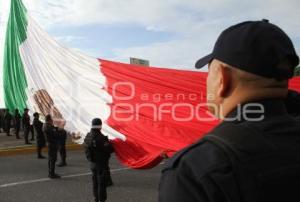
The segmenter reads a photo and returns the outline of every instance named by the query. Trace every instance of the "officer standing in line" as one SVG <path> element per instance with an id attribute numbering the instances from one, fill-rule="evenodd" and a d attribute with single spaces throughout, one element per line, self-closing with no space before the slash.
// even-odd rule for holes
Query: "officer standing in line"
<path id="1" fill-rule="evenodd" d="M 106 187 L 107 187 L 106 180 L 106 172 L 109 162 L 109 157 L 112 150 L 112 147 L 109 142 L 107 138 L 101 133 L 102 123 L 101 119 L 97 118 L 92 120 L 92 127 L 90 133 L 88 133 L 84 141 L 85 145 L 85 151 L 88 161 L 90 161 L 90 166 L 92 173 L 93 187 L 93 191 L 95 202 L 105 202 L 107 198 L 107 194 Z"/>
<path id="2" fill-rule="evenodd" d="M 9 111 L 10 110 L 6 109 L 4 117 L 4 128 L 7 135 L 7 136 L 11 136 L 10 134 L 11 124 L 12 116 Z"/>
<path id="3" fill-rule="evenodd" d="M 217 41 L 211 54 L 197 61 L 196 68 L 200 68 L 209 63 L 207 82 L 207 94 L 209 111 L 223 122 L 206 135 L 203 139 L 175 154 L 167 163 L 162 172 L 159 191 L 159 202 L 265 202 L 300 201 L 299 189 L 300 185 L 300 144 L 299 140 L 300 134 L 300 122 L 287 112 L 285 102 L 288 92 L 288 80 L 292 77 L 299 60 L 291 40 L 280 28 L 266 20 L 244 22 L 233 26 L 222 32 Z"/>
<path id="4" fill-rule="evenodd" d="M 36 137 L 37 143 L 36 141 L 37 151 L 37 158 L 40 159 L 45 159 L 45 158 L 42 154 L 42 149 L 46 146 L 46 142 L 45 137 L 43 130 L 43 124 L 39 119 L 39 113 L 35 112 L 33 115 L 34 119 L 33 122 L 33 126 L 35 131 Z"/>
<path id="5" fill-rule="evenodd" d="M 20 132 L 21 120 L 21 116 L 18 109 L 16 109 L 15 112 L 15 118 L 14 116 L 15 124 L 15 128 L 16 138 L 19 139 L 20 139 L 19 132 Z"/>
<path id="6" fill-rule="evenodd" d="M 60 178 L 60 176 L 59 175 L 55 173 L 55 164 L 57 159 L 58 143 L 59 139 L 58 132 L 58 128 L 54 127 L 53 122 L 51 115 L 47 115 L 45 118 L 45 123 L 43 126 L 43 132 L 45 133 L 47 141 L 48 147 L 48 177 L 52 179 Z"/>
<path id="7" fill-rule="evenodd" d="M 60 156 L 61 160 L 59 164 L 56 166 L 61 167 L 67 166 L 66 159 L 66 145 L 67 135 L 67 131 L 63 128 L 58 128 L 59 145 L 59 149 L 58 149 Z"/>
<path id="8" fill-rule="evenodd" d="M 24 132 L 24 136 L 25 144 L 31 144 L 28 139 L 29 134 L 30 130 L 30 117 L 28 113 L 29 111 L 30 110 L 26 108 L 25 107 L 24 112 L 22 119 L 23 126 Z"/>
<path id="9" fill-rule="evenodd" d="M 35 139 L 35 133 L 34 132 L 33 119 L 32 122 L 30 120 L 30 128 L 29 128 L 31 135 L 31 141 L 34 141 Z"/>

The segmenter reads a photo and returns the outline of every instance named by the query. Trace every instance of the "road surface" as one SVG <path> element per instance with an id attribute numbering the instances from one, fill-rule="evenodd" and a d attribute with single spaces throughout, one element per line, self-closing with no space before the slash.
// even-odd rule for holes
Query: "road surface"
<path id="1" fill-rule="evenodd" d="M 0 202 L 88 202 L 93 202 L 91 178 L 88 162 L 85 159 L 83 151 L 69 151 L 67 160 L 68 166 L 61 168 L 57 168 L 57 173 L 63 176 L 61 179 L 51 180 L 47 177 L 47 159 L 37 159 L 35 154 L 22 155 L 5 157 L 0 157 Z M 110 164 L 114 186 L 108 188 L 108 198 L 107 202 L 153 202 L 157 201 L 157 192 L 162 164 L 153 169 L 147 170 L 133 170 L 122 166 L 113 155 Z"/>

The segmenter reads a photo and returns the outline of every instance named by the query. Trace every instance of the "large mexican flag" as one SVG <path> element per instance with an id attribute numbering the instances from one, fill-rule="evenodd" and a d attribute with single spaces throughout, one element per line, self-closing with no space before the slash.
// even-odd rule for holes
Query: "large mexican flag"
<path id="1" fill-rule="evenodd" d="M 59 124 L 64 119 L 66 130 L 80 134 L 83 140 L 85 135 L 90 129 L 91 120 L 97 116 L 104 121 L 102 132 L 113 140 L 117 156 L 124 164 L 133 168 L 148 168 L 157 164 L 161 159 L 160 153 L 164 152 L 169 156 L 180 149 L 196 141 L 215 126 L 218 122 L 209 115 L 205 107 L 206 97 L 206 73 L 162 68 L 146 67 L 124 64 L 90 57 L 84 54 L 62 46 L 39 27 L 37 23 L 33 20 L 20 0 L 11 0 L 11 6 L 6 38 L 4 62 L 4 97 L 6 107 L 12 112 L 17 108 L 22 112 L 25 107 L 29 108 L 31 113 L 38 112 L 42 115 L 52 114 Z M 291 81 L 291 88 L 300 90 L 300 78 Z"/>

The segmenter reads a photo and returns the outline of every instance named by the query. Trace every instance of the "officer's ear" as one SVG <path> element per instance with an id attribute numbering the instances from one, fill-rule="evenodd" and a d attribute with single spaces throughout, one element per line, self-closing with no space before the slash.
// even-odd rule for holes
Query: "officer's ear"
<path id="1" fill-rule="evenodd" d="M 220 74 L 219 83 L 219 88 L 217 92 L 218 96 L 222 98 L 226 98 L 230 94 L 232 81 L 232 76 L 230 67 L 224 63 L 220 63 L 219 70 L 219 76 Z"/>

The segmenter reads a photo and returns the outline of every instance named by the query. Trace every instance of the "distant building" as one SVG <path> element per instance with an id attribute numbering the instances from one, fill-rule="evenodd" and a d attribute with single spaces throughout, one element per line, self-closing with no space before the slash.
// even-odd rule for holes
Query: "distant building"
<path id="1" fill-rule="evenodd" d="M 147 60 L 136 58 L 130 58 L 130 64 L 138 65 L 145 66 L 150 66 L 150 62 Z"/>

